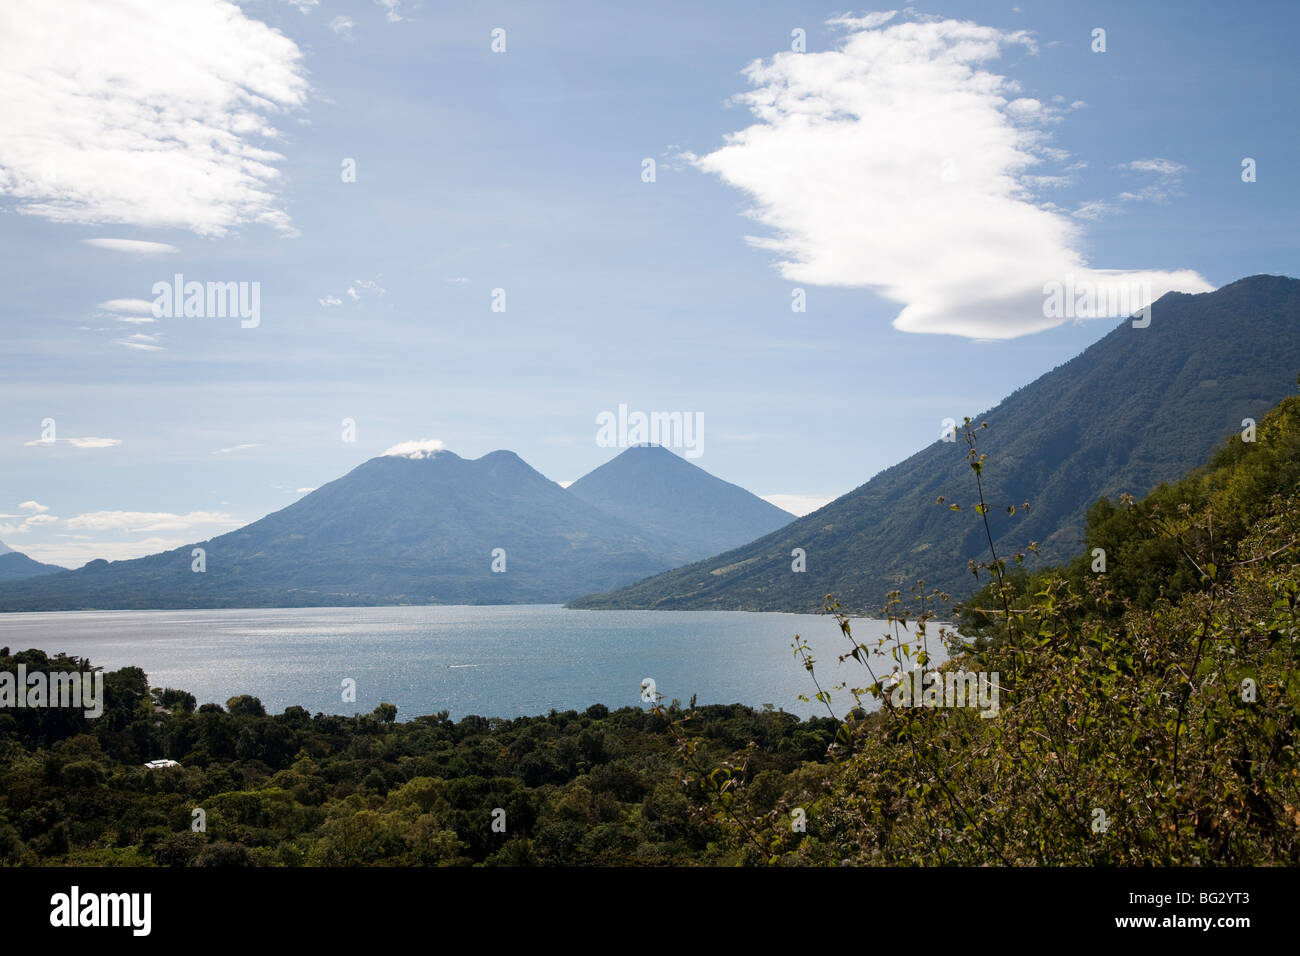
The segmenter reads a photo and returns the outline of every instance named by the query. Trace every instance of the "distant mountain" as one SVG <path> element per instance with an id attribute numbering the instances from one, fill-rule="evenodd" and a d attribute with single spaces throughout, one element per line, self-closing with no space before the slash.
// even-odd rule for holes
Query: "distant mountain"
<path id="1" fill-rule="evenodd" d="M 571 485 L 568 490 L 576 497 L 661 541 L 664 553 L 680 565 L 751 541 L 793 521 L 794 516 L 737 486 L 712 475 L 660 445 L 642 445 L 629 448 Z"/>
<path id="2" fill-rule="evenodd" d="M 118 562 L 95 561 L 74 572 L 0 586 L 0 610 L 343 605 L 405 603 L 508 603 L 565 601 L 595 588 L 613 588 L 671 567 L 673 563 L 645 533 L 595 508 L 538 473 L 513 453 L 500 450 L 471 461 L 445 451 L 420 458 L 379 456 L 284 509 L 226 535 L 153 556 Z M 205 572 L 192 571 L 192 548 L 204 548 Z M 505 572 L 493 572 L 494 549 L 504 550 Z"/>
<path id="3" fill-rule="evenodd" d="M 21 553 L 9 548 L 0 541 L 0 582 L 13 581 L 64 571 L 65 569 L 61 567 L 36 561 Z"/>
<path id="4" fill-rule="evenodd" d="M 990 456 L 983 473 L 993 535 L 1001 556 L 1008 558 L 1036 539 L 1044 562 L 1070 557 L 1081 544 L 1086 509 L 1100 497 L 1128 492 L 1140 497 L 1160 483 L 1176 479 L 1204 461 L 1218 442 L 1295 390 L 1300 363 L 1300 280 L 1261 274 L 1200 295 L 1167 293 L 1154 306 L 1149 327 L 1136 328 L 1127 320 L 1074 359 L 1035 380 L 974 420 L 990 426 L 979 434 L 979 449 Z M 922 579 L 960 599 L 972 589 L 967 562 L 987 555 L 984 528 L 972 510 L 974 479 L 959 442 L 936 442 L 826 506 L 754 542 L 611 593 L 593 595 L 571 603 L 582 608 L 692 608 L 802 611 L 819 610 L 827 593 L 834 593 L 848 608 L 864 612 L 878 611 L 888 591 Z M 807 571 L 793 573 L 791 551 L 804 548 Z M 1008 517 L 1004 506 L 1027 501 L 1032 509 Z M 965 506 L 959 514 L 935 502 L 940 495 Z"/>

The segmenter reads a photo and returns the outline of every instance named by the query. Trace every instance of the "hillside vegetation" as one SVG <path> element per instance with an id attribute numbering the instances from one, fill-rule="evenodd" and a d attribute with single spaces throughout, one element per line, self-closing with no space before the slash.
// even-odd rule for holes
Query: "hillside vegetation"
<path id="1" fill-rule="evenodd" d="M 891 693 L 892 671 L 931 670 L 924 645 L 930 611 L 920 611 L 921 639 L 906 646 L 895 632 L 879 640 L 854 637 L 850 623 L 832 603 L 847 641 L 845 660 L 864 667 L 840 696 L 881 701 L 880 711 L 842 725 L 824 795 L 807 808 L 809 838 L 798 839 L 772 822 L 747 778 L 716 794 L 717 814 L 732 825 L 735 842 L 775 861 L 881 863 L 1190 865 L 1300 863 L 1300 769 L 1296 740 L 1300 663 L 1300 396 L 1287 399 L 1260 421 L 1253 443 L 1233 437 L 1204 468 L 1140 501 L 1099 502 L 1089 511 L 1085 553 L 1065 567 L 1024 574 L 1018 571 L 1019 554 L 993 556 L 972 568 L 989 582 L 960 611 L 962 638 L 941 631 L 954 656 L 938 672 L 995 674 L 1001 708 L 991 719 L 972 707 L 900 706 Z M 998 463 L 978 449 L 992 434 L 967 422 L 967 459 L 977 491 L 950 516 L 981 529 L 991 508 L 977 488 Z M 907 619 L 895 593 L 893 623 Z M 836 690 L 818 691 L 830 707 Z"/>

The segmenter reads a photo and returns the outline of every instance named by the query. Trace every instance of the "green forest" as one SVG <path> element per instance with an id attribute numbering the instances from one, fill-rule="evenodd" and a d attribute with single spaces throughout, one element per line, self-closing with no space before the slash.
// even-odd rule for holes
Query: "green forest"
<path id="1" fill-rule="evenodd" d="M 791 667 L 806 667 L 810 697 L 826 706 L 827 716 L 804 721 L 781 711 L 671 703 L 612 711 L 603 706 L 512 720 L 432 715 L 399 722 L 391 704 L 353 717 L 309 713 L 298 706 L 272 716 L 251 696 L 201 706 L 184 690 L 151 687 L 138 667 L 107 673 L 105 713 L 92 721 L 78 710 L 14 709 L 0 712 L 0 859 L 10 865 L 270 866 L 435 865 L 1259 865 L 1300 863 L 1300 771 L 1296 747 L 1297 666 L 1300 662 L 1300 397 L 1292 397 L 1261 418 L 1254 433 L 1230 438 L 1204 467 L 1142 499 L 1100 500 L 1088 511 L 1085 550 L 1068 565 L 1027 573 L 1020 569 L 1034 542 L 1011 554 L 997 550 L 987 519 L 1035 504 L 985 499 L 985 477 L 998 469 L 996 430 L 967 420 L 962 434 L 970 481 L 934 501 L 958 535 L 987 534 L 989 555 L 968 568 L 974 595 L 960 604 L 954 631 L 930 610 L 949 599 L 924 587 L 890 595 L 887 633 L 862 634 L 830 596 L 826 624 L 845 638 L 840 662 L 812 659 L 802 637 L 792 635 Z M 894 671 L 995 674 L 1001 703 L 995 718 L 969 707 L 903 706 L 891 694 Z M 0 670 L 85 670 L 91 662 L 3 648 Z M 182 766 L 150 771 L 143 762 L 164 756 Z M 951 655 L 939 665 L 930 656 L 941 643 Z"/>

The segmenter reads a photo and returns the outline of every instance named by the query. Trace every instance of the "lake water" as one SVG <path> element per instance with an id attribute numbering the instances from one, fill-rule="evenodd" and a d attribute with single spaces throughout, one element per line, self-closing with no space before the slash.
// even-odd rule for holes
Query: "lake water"
<path id="1" fill-rule="evenodd" d="M 448 709 L 452 716 L 516 717 L 604 704 L 610 707 L 641 706 L 642 679 L 651 678 L 665 701 L 720 703 L 768 704 L 802 716 L 827 714 L 822 704 L 797 700 L 801 692 L 812 699 L 816 690 L 790 645 L 798 633 L 812 646 L 823 688 L 845 680 L 860 687 L 870 682 L 860 664 L 836 662 L 848 647 L 833 618 L 819 615 L 699 611 L 575 611 L 555 605 L 62 612 L 0 615 L 0 643 L 15 651 L 33 648 L 82 656 L 110 670 L 133 664 L 146 670 L 152 686 L 186 689 L 202 702 L 223 702 L 236 694 L 256 695 L 273 714 L 295 704 L 314 712 L 346 714 L 371 711 L 382 700 L 398 705 L 400 720 Z M 853 634 L 866 643 L 885 633 L 886 622 L 854 621 Z M 356 681 L 356 703 L 342 701 L 341 684 L 348 677 Z M 852 702 L 846 691 L 831 699 L 840 716 Z M 931 626 L 931 653 L 940 657 L 936 628 Z"/>

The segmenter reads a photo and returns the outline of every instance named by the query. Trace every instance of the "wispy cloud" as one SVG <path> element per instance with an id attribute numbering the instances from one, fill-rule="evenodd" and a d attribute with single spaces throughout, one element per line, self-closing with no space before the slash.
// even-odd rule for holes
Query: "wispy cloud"
<path id="1" fill-rule="evenodd" d="M 1139 159 L 1123 165 L 1121 168 L 1140 174 L 1154 176 L 1154 180 L 1131 190 L 1120 193 L 1119 199 L 1123 201 L 1140 202 L 1164 202 L 1181 192 L 1181 178 L 1187 167 L 1179 163 L 1161 158 Z"/>
<path id="2" fill-rule="evenodd" d="M 1159 158 L 1144 159 L 1136 160 L 1121 165 L 1122 168 L 1140 172 L 1148 172 L 1166 176 L 1180 174 L 1187 168 L 1183 165 L 1170 160 Z"/>
<path id="3" fill-rule="evenodd" d="M 375 2 L 386 10 L 386 18 L 388 22 L 394 23 L 404 20 L 399 11 L 403 0 L 375 0 Z"/>
<path id="4" fill-rule="evenodd" d="M 264 443 L 244 443 L 229 447 L 216 450 L 211 454 L 227 454 L 238 451 L 255 448 L 263 447 Z"/>
<path id="5" fill-rule="evenodd" d="M 353 302 L 358 302 L 362 299 L 371 296 L 383 297 L 387 290 L 378 283 L 377 279 L 356 279 L 344 290 L 344 294 Z M 345 304 L 343 299 L 333 294 L 329 294 L 318 299 L 320 306 L 328 308 L 341 306 Z"/>
<path id="6" fill-rule="evenodd" d="M 78 515 L 66 520 L 65 524 L 69 529 L 98 531 L 121 530 L 136 532 L 149 532 L 169 530 L 184 530 L 201 526 L 229 526 L 241 524 L 233 516 L 223 513 L 198 511 L 182 514 L 159 512 L 99 511 Z"/>
<path id="7" fill-rule="evenodd" d="M 1162 203 L 1181 193 L 1181 178 L 1187 166 L 1171 160 L 1156 157 L 1136 160 L 1118 165 L 1117 169 L 1147 177 L 1148 181 L 1119 193 L 1112 199 L 1101 199 L 1085 201 L 1072 211 L 1073 217 L 1087 221 L 1094 221 L 1111 214 L 1124 211 L 1127 204 L 1143 202 Z"/>
<path id="8" fill-rule="evenodd" d="M 180 249 L 169 244 L 148 241 L 114 238 L 94 238 L 81 240 L 83 244 L 111 251 L 140 256 L 151 257 L 178 253 Z"/>
<path id="9" fill-rule="evenodd" d="M 165 347 L 152 343 L 156 342 L 156 337 L 139 335 L 134 335 L 124 339 L 114 340 L 114 344 L 140 351 L 157 352 L 165 351 Z"/>
<path id="10" fill-rule="evenodd" d="M 124 313 L 135 312 L 152 313 L 153 304 L 151 301 L 135 298 L 111 299 L 99 304 L 98 308 L 114 312 L 120 312 Z"/>
<path id="11" fill-rule="evenodd" d="M 1023 96 L 1016 82 L 989 69 L 1006 50 L 1036 51 L 1033 36 L 955 20 L 898 21 L 892 12 L 829 21 L 847 32 L 835 50 L 818 53 L 781 53 L 744 70 L 753 88 L 738 97 L 758 122 L 727 137 L 724 146 L 691 162 L 745 192 L 755 201 L 750 214 L 772 234 L 747 238 L 758 249 L 779 255 L 778 272 L 794 283 L 869 288 L 902 306 L 892 324 L 899 330 L 995 339 L 1012 338 L 1060 324 L 1065 319 L 1044 316 L 1044 284 L 1072 277 L 1100 288 L 1148 286 L 1155 298 L 1170 290 L 1201 292 L 1213 287 L 1194 271 L 1095 269 L 1087 263 L 1078 218 L 1037 202 L 1031 174 L 1042 175 L 1041 166 L 1070 158 L 1049 143 L 1048 125 L 1059 121 L 1066 107 Z"/>
<path id="12" fill-rule="evenodd" d="M 57 4 L 30 3 L 4 17 L 0 33 L 0 129 L 0 194 L 16 199 L 18 212 L 58 222 L 127 224 L 188 229 L 199 235 L 221 236 L 243 223 L 262 223 L 287 233 L 293 229 L 274 192 L 281 155 L 258 144 L 279 138 L 268 116 L 304 105 L 309 90 L 297 44 L 224 0 L 142 3 L 131 0 L 64 0 Z M 214 55 L 160 55 L 160 51 L 208 51 Z"/>
<path id="13" fill-rule="evenodd" d="M 24 446 L 54 446 L 59 442 L 65 442 L 77 448 L 86 449 L 99 449 L 113 447 L 121 444 L 121 440 L 109 438 L 91 437 L 78 437 L 76 438 L 62 438 L 50 440 L 39 439 L 25 442 Z"/>
<path id="14" fill-rule="evenodd" d="M 372 294 L 376 294 L 381 297 L 386 294 L 386 289 L 378 285 L 377 281 L 357 279 L 346 291 L 346 294 L 350 296 L 354 301 L 359 300 L 363 295 Z"/>

